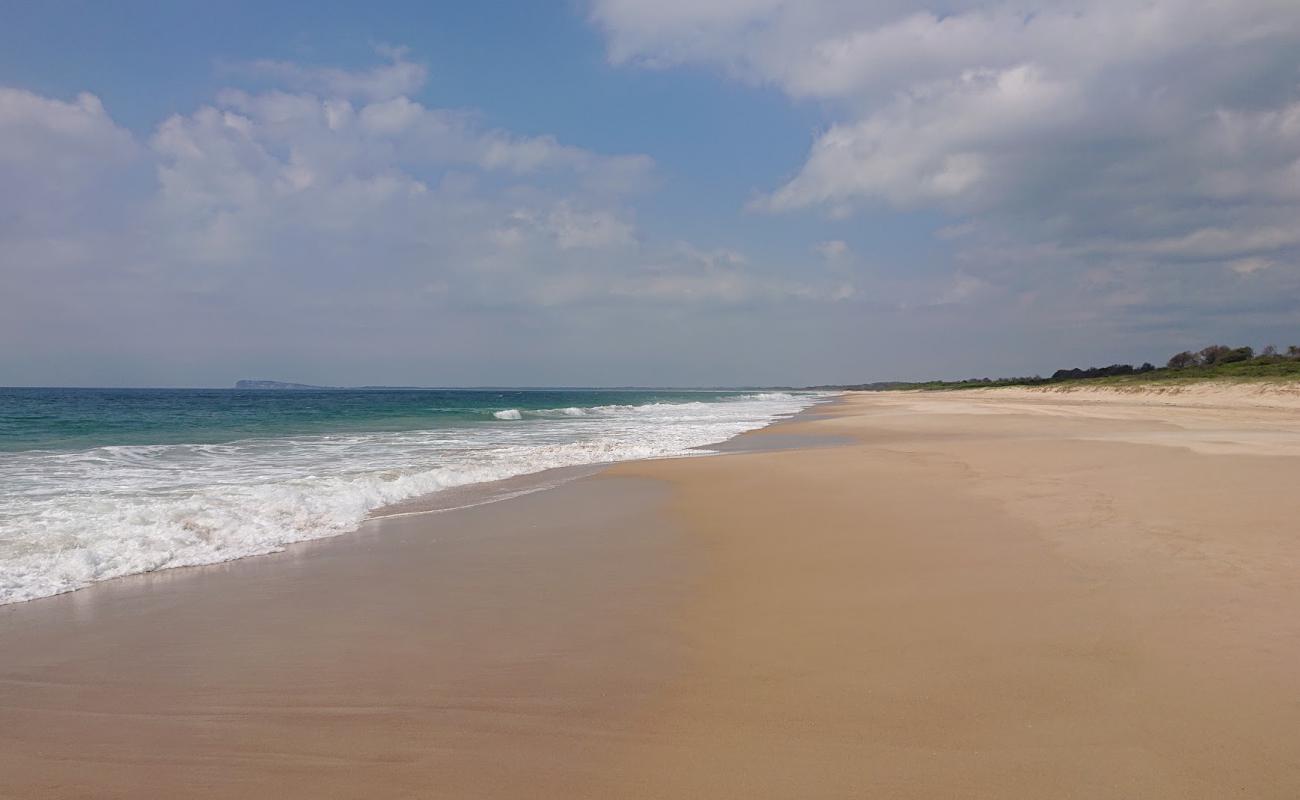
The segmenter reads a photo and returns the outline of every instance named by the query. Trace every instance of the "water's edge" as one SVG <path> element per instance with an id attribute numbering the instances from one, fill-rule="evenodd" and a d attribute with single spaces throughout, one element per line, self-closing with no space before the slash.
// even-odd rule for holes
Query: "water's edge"
<path id="1" fill-rule="evenodd" d="M 356 532 L 367 524 L 394 517 L 443 512 L 496 502 L 549 489 L 600 473 L 614 463 L 641 460 L 645 457 L 624 459 L 550 468 L 506 478 L 443 488 L 374 508 L 353 526 L 280 543 L 278 547 L 260 552 L 230 553 L 224 558 L 188 563 L 169 563 L 132 572 L 106 575 L 40 595 L 0 599 L 0 608 L 35 602 L 127 578 L 198 567 L 211 567 L 298 548 L 302 545 Z M 738 448 L 734 443 L 755 434 L 805 418 L 833 398 L 821 397 L 789 416 L 770 420 L 760 427 L 745 431 L 721 441 L 692 448 L 698 455 L 685 454 L 649 457 L 660 458 L 696 457 L 741 449 L 768 449 L 777 443 L 772 438 L 765 445 L 756 439 L 753 444 Z"/>
<path id="2" fill-rule="evenodd" d="M 547 490 L 575 481 L 600 474 L 616 464 L 659 459 L 654 458 L 553 468 L 504 479 L 444 489 L 374 509 L 362 524 L 389 518 L 447 512 L 511 499 L 519 496 Z M 722 456 L 739 453 L 840 445 L 846 442 L 842 437 L 797 435 L 779 432 L 780 428 L 817 418 L 840 401 L 839 396 L 831 396 L 817 401 L 788 417 L 774 420 L 762 427 L 743 432 L 724 440 L 696 447 L 697 455 L 660 457 L 666 459 Z"/>

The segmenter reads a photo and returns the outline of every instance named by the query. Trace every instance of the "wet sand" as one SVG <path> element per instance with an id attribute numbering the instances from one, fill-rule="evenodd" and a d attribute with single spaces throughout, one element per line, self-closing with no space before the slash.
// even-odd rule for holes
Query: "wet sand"
<path id="1" fill-rule="evenodd" d="M 684 575 L 690 574 L 677 530 L 658 513 L 667 490 L 648 481 L 607 478 L 570 483 L 554 489 L 460 511 L 374 520 L 357 533 L 293 546 L 287 552 L 214 566 L 173 570 L 101 583 L 71 594 L 0 608 L 0 798 L 179 798 L 580 797 L 620 742 L 629 738 L 639 710 L 662 686 L 676 655 L 672 628 Z"/>
<path id="2" fill-rule="evenodd" d="M 0 609 L 0 797 L 489 797 L 1292 798 L 1300 795 L 1300 491 L 1300 414 L 1282 405 L 1215 399 L 1007 392 L 855 395 L 815 418 L 746 436 L 740 451 L 716 457 L 628 463 L 553 489 L 467 510 L 375 520 L 356 534 L 296 547 L 282 555 L 110 582 L 68 595 Z"/>

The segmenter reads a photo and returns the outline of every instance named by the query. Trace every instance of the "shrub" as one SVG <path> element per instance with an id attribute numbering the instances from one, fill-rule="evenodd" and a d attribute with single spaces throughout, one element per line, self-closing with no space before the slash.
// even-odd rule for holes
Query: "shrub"
<path id="1" fill-rule="evenodd" d="M 1230 349 L 1222 355 L 1215 363 L 1227 364 L 1228 363 L 1237 363 L 1249 361 L 1254 357 L 1254 351 L 1252 347 L 1248 346 Z"/>
<path id="2" fill-rule="evenodd" d="M 1221 345 L 1212 345 L 1200 351 L 1199 356 L 1199 364 L 1206 366 L 1212 366 L 1221 363 L 1224 358 L 1232 352 L 1232 348 Z"/>
<path id="3" fill-rule="evenodd" d="M 1188 351 L 1184 351 L 1171 357 L 1166 365 L 1172 369 L 1182 369 L 1200 364 L 1200 355 Z"/>

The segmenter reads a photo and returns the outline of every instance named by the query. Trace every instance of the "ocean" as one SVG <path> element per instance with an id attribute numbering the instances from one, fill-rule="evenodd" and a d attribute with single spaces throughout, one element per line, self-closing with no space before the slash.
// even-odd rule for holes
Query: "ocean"
<path id="1" fill-rule="evenodd" d="M 330 390 L 313 391 L 0 388 L 0 605 L 71 591 L 105 579 L 175 567 L 210 564 L 282 550 L 288 544 L 352 531 L 374 510 L 436 492 L 564 467 L 704 453 L 701 449 L 795 413 L 819 400 L 813 393 L 617 390 Z"/>

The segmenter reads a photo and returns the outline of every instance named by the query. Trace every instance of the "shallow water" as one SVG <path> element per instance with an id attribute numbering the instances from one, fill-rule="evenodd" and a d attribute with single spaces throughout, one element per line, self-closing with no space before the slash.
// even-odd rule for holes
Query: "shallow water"
<path id="1" fill-rule="evenodd" d="M 558 468 L 642 458 L 686 455 L 794 413 L 818 400 L 817 394 L 779 393 L 562 390 L 313 391 L 4 389 L 0 397 L 0 604 L 69 591 L 99 580 L 172 567 L 212 563 L 281 550 L 288 543 L 329 536 L 355 528 L 371 511 L 435 492 Z"/>

